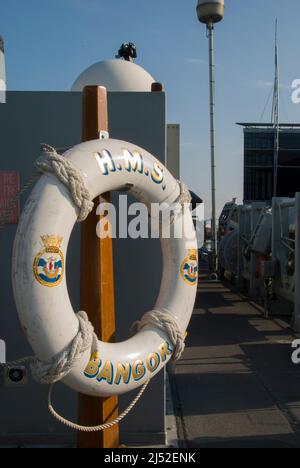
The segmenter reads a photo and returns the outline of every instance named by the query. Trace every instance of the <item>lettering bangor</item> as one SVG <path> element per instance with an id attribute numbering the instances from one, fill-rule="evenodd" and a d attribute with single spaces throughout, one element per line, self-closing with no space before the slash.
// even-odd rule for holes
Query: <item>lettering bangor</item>
<path id="1" fill-rule="evenodd" d="M 118 158 L 118 162 L 115 161 L 110 151 L 106 150 L 103 150 L 99 152 L 95 152 L 94 156 L 99 166 L 100 170 L 103 175 L 107 176 L 111 173 L 116 173 L 116 172 L 125 170 L 128 172 L 133 172 L 138 173 L 147 177 L 151 177 L 151 180 L 155 183 L 162 186 L 162 189 L 165 190 L 166 186 L 164 182 L 164 173 L 162 165 L 155 161 L 152 168 L 146 167 L 142 156 L 139 151 L 130 151 L 124 148 L 123 151 L 122 158 Z"/>
<path id="2" fill-rule="evenodd" d="M 168 342 L 164 342 L 159 346 L 158 351 L 149 354 L 145 363 L 141 360 L 137 360 L 131 364 L 127 362 L 125 363 L 118 363 L 115 365 L 110 361 L 102 362 L 101 356 L 99 352 L 93 353 L 89 363 L 84 372 L 85 376 L 90 379 L 96 379 L 99 383 L 104 382 L 110 385 L 114 384 L 118 385 L 122 382 L 127 385 L 133 380 L 137 382 L 144 378 L 147 372 L 147 371 L 152 374 L 159 368 L 160 364 L 165 362 L 168 356 L 172 355 L 173 351 Z"/>

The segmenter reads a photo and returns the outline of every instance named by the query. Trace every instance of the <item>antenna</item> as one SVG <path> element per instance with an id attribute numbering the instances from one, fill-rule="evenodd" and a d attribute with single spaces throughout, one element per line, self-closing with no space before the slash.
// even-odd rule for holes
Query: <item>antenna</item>
<path id="1" fill-rule="evenodd" d="M 120 48 L 117 56 L 115 57 L 118 58 L 122 58 L 126 61 L 134 62 L 134 58 L 135 60 L 137 57 L 137 49 L 134 43 L 130 42 L 126 43 L 123 43 Z"/>
<path id="2" fill-rule="evenodd" d="M 278 175 L 279 145 L 280 126 L 279 121 L 279 103 L 280 99 L 279 76 L 278 43 L 278 21 L 276 18 L 275 25 L 275 72 L 274 89 L 273 100 L 271 121 L 273 125 L 274 133 L 274 175 L 273 192 L 273 196 L 277 197 Z"/>

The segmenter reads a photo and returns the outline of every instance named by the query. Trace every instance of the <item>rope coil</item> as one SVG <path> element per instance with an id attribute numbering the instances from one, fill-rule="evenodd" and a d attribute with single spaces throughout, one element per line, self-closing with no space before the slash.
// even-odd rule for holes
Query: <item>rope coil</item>
<path id="1" fill-rule="evenodd" d="M 48 409 L 50 414 L 61 423 L 71 429 L 86 433 L 99 432 L 110 428 L 114 426 L 120 422 L 125 418 L 138 402 L 141 398 L 149 384 L 149 379 L 143 386 L 140 391 L 134 399 L 127 408 L 127 409 L 122 412 L 118 417 L 111 421 L 97 426 L 93 426 L 89 427 L 79 425 L 68 420 L 63 417 L 56 412 L 52 405 L 52 398 L 53 385 L 50 386 L 48 397 Z"/>
<path id="2" fill-rule="evenodd" d="M 85 432 L 95 432 L 110 428 L 118 423 L 132 410 L 144 393 L 150 381 L 145 382 L 140 391 L 126 410 L 113 421 L 94 427 L 84 427 L 67 420 L 58 414 L 52 406 L 51 398 L 54 384 L 64 379 L 78 362 L 87 350 L 97 351 L 98 339 L 86 313 L 81 310 L 77 315 L 79 325 L 77 334 L 68 346 L 46 363 L 41 361 L 35 356 L 26 357 L 6 364 L 0 364 L 0 369 L 29 362 L 33 378 L 38 382 L 42 384 L 50 385 L 48 400 L 48 408 L 51 415 L 69 428 Z M 76 206 L 79 210 L 78 222 L 84 221 L 92 210 L 94 205 L 89 192 L 85 185 L 81 172 L 68 160 L 58 154 L 53 147 L 43 144 L 42 148 L 44 155 L 37 160 L 36 165 L 39 173 L 35 174 L 15 198 L 9 208 L 0 221 L 0 231 L 6 223 L 12 209 L 18 198 L 40 177 L 40 173 L 50 173 L 56 176 L 60 182 L 66 186 L 70 193 Z M 134 324 L 132 328 L 138 331 L 147 326 L 152 326 L 167 334 L 174 349 L 172 360 L 179 360 L 184 350 L 184 335 L 180 330 L 174 318 L 168 312 L 155 310 L 145 314 L 142 319 Z M 182 212 L 184 205 L 191 202 L 191 196 L 185 184 L 178 182 L 180 186 L 180 194 L 174 203 L 175 207 L 172 214 L 171 222 L 173 223 L 177 215 Z"/>
<path id="3" fill-rule="evenodd" d="M 135 406 L 141 398 L 149 384 L 150 380 L 146 381 L 137 395 L 126 409 L 118 417 L 113 420 L 98 426 L 90 427 L 79 425 L 59 415 L 52 405 L 52 395 L 54 384 L 60 381 L 67 376 L 86 351 L 92 348 L 93 352 L 97 350 L 98 339 L 90 322 L 86 313 L 81 310 L 77 315 L 79 322 L 79 330 L 72 342 L 60 353 L 53 357 L 50 362 L 46 363 L 42 362 L 35 356 L 26 357 L 6 364 L 0 364 L 0 368 L 6 368 L 10 366 L 29 363 L 33 377 L 38 383 L 50 385 L 48 396 L 48 410 L 50 414 L 62 424 L 73 430 L 90 433 L 104 430 L 112 427 L 124 419 Z M 161 330 L 168 335 L 174 350 L 172 358 L 173 361 L 180 359 L 185 347 L 184 342 L 185 336 L 180 330 L 176 322 L 167 312 L 159 311 L 152 311 L 145 314 L 140 321 L 136 322 L 132 325 L 132 330 L 138 331 L 147 326 L 153 326 Z"/>

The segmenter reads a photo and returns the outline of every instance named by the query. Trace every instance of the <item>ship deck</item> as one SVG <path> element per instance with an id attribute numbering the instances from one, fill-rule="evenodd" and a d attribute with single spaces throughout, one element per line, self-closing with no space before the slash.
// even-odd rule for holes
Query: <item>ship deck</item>
<path id="1" fill-rule="evenodd" d="M 293 364 L 291 358 L 292 351 L 291 343 L 295 337 L 287 321 L 278 317 L 267 320 L 263 317 L 261 308 L 234 291 L 230 285 L 219 282 L 210 282 L 204 270 L 200 278 L 197 300 L 187 339 L 186 348 L 183 358 L 176 366 L 176 371 L 172 378 L 172 386 L 175 399 L 175 407 L 180 443 L 182 447 L 300 447 L 300 365 Z"/>

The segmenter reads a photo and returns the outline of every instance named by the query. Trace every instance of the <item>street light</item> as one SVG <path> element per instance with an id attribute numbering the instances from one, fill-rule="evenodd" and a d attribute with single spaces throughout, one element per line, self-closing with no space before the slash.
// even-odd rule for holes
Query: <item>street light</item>
<path id="1" fill-rule="evenodd" d="M 225 4 L 224 0 L 198 0 L 197 11 L 199 21 L 206 24 L 220 22 L 224 18 Z"/>
<path id="2" fill-rule="evenodd" d="M 215 75 L 214 52 L 214 24 L 219 22 L 224 18 L 225 4 L 225 0 L 198 0 L 197 11 L 199 22 L 206 24 L 209 41 L 209 67 L 210 89 L 210 123 L 211 131 L 210 129 L 211 137 L 211 178 L 212 200 L 211 234 L 212 236 L 212 264 L 213 272 L 216 272 L 217 268 L 217 242 L 216 219 L 216 194 L 215 171 L 216 166 L 215 163 Z"/>

